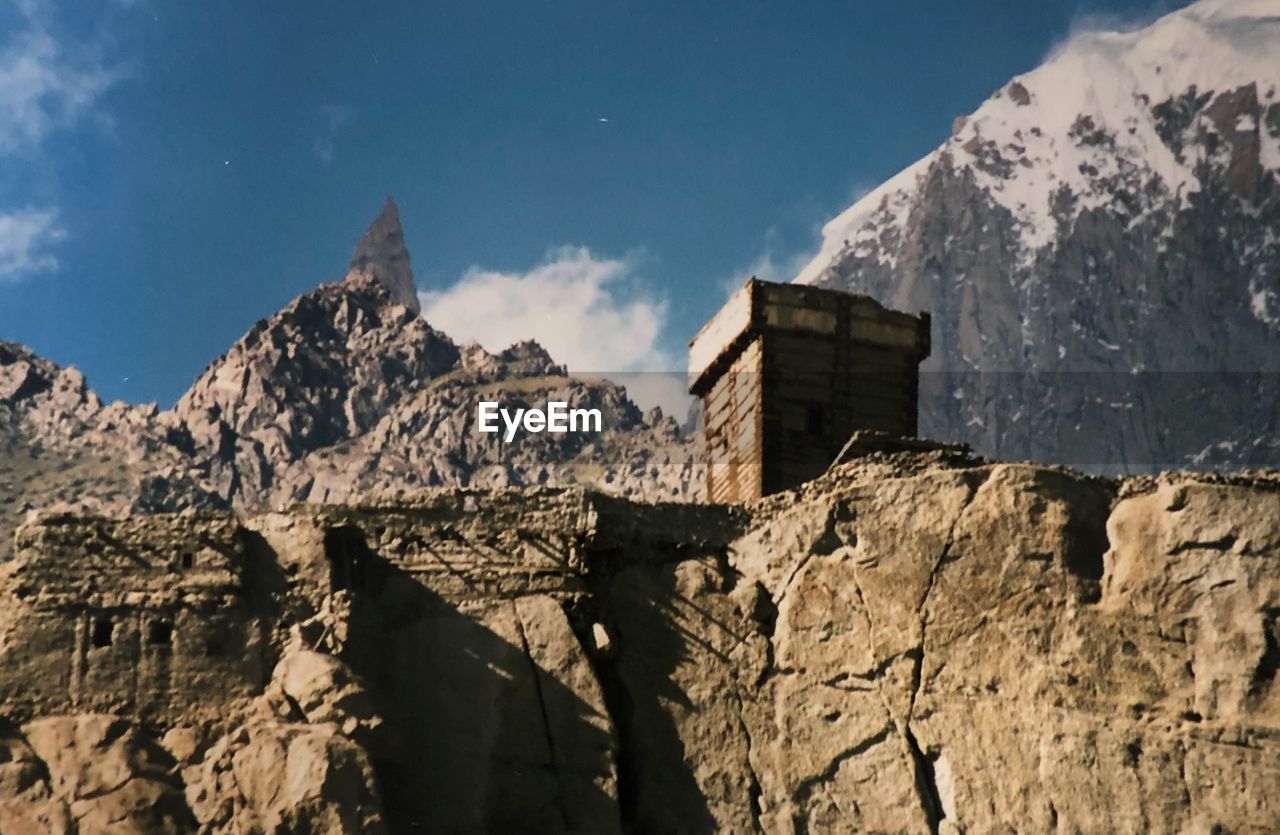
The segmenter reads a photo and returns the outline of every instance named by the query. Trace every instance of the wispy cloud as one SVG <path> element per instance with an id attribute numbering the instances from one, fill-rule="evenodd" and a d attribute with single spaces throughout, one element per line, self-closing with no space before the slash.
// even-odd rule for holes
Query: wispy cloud
<path id="1" fill-rule="evenodd" d="M 340 104 L 325 104 L 316 109 L 320 126 L 313 142 L 313 152 L 323 165 L 330 165 L 336 157 L 336 140 L 342 128 L 352 121 L 356 114 L 355 108 Z"/>
<path id="2" fill-rule="evenodd" d="M 0 212 L 0 282 L 17 279 L 36 273 L 53 270 L 58 266 L 57 258 L 50 250 L 52 245 L 66 236 L 65 231 L 58 225 L 56 212 L 48 209 L 41 210 L 26 208 L 8 212 Z"/>
<path id="3" fill-rule="evenodd" d="M 38 159 L 46 139 L 59 131 L 71 130 L 88 119 L 99 125 L 110 124 L 109 117 L 100 110 L 100 98 L 124 76 L 120 69 L 108 62 L 100 45 L 64 36 L 56 22 L 57 5 L 47 0 L 9 0 L 4 31 L 0 32 L 0 130 L 0 158 L 16 158 L 26 165 L 29 157 Z M 51 248 L 68 234 L 57 222 L 57 208 L 0 206 L 0 281 L 12 281 L 28 275 L 56 269 L 58 262 Z"/>
<path id="4" fill-rule="evenodd" d="M 17 5 L 22 26 L 0 45 L 0 111 L 6 115 L 0 121 L 0 154 L 9 155 L 21 153 L 37 148 L 46 137 L 57 130 L 70 128 L 92 113 L 102 95 L 121 79 L 121 72 L 105 63 L 100 50 L 94 46 L 61 39 L 55 35 L 42 4 L 28 2 Z"/>
<path id="5" fill-rule="evenodd" d="M 1144 11 L 1122 13 L 1094 10 L 1077 10 L 1070 22 L 1067 33 L 1052 43 L 1046 53 L 1045 60 L 1052 59 L 1078 38 L 1086 38 L 1099 33 L 1134 32 L 1145 28 L 1173 10 L 1170 3 L 1165 0 L 1161 0 Z"/>
<path id="6" fill-rule="evenodd" d="M 770 228 L 765 234 L 759 254 L 749 265 L 735 272 L 721 283 L 721 288 L 727 297 L 753 277 L 766 281 L 777 282 L 791 282 L 804 266 L 814 258 L 818 251 L 817 247 L 799 250 L 788 248 L 781 233 L 775 228 Z"/>

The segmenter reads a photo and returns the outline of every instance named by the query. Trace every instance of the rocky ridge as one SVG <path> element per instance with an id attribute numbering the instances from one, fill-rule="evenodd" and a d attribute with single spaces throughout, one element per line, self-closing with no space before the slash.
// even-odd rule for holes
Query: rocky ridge
<path id="1" fill-rule="evenodd" d="M 174 407 L 174 415 L 189 431 L 210 464 L 210 475 L 221 494 L 238 507 L 276 506 L 297 501 L 345 501 L 369 490 L 454 485 L 515 486 L 576 483 L 597 485 L 608 491 L 650 498 L 688 499 L 701 489 L 695 444 L 687 441 L 673 420 L 642 414 L 619 385 L 573 378 L 535 342 L 522 342 L 494 355 L 475 344 L 458 346 L 393 298 L 378 275 L 354 272 L 338 283 L 323 285 L 256 326 L 206 370 Z M 602 411 L 601 435 L 522 434 L 510 443 L 475 431 L 477 400 L 494 399 L 508 408 L 538 406 L 553 398 Z"/>
<path id="2" fill-rule="evenodd" d="M 224 507 L 226 502 L 208 484 L 203 469 L 194 458 L 195 446 L 179 419 L 152 406 L 133 406 L 122 403 L 105 404 L 88 387 L 82 374 L 73 368 L 60 368 L 14 343 L 0 342 L 0 560 L 8 558 L 15 525 L 26 513 L 36 510 L 76 507 L 93 513 L 126 514 Z"/>
<path id="3" fill-rule="evenodd" d="M 1055 51 L 1041 67 L 1012 79 L 971 115 L 957 119 L 951 138 L 826 225 L 822 250 L 796 280 L 870 294 L 892 307 L 932 312 L 934 354 L 922 384 L 922 434 L 966 442 L 991 455 L 1068 463 L 1103 472 L 1144 472 L 1164 468 L 1235 469 L 1280 465 L 1275 403 L 1280 402 L 1280 237 L 1280 5 L 1273 0 L 1202 0 L 1134 32 L 1081 32 Z"/>
<path id="4" fill-rule="evenodd" d="M 573 378 L 535 343 L 524 341 L 494 355 L 477 345 L 459 346 L 418 315 L 416 292 L 395 204 L 390 200 L 358 243 L 351 270 L 342 281 L 323 284 L 256 324 L 198 377 L 172 409 L 102 403 L 75 368 L 62 369 L 16 344 L 0 343 L 0 441 L 8 453 L 0 467 L 0 542 L 7 544 L 14 525 L 30 509 L 68 504 L 96 513 L 150 512 L 201 507 L 263 508 L 303 501 L 346 502 L 373 490 L 455 485 L 520 486 L 550 484 L 590 484 L 609 492 L 645 498 L 685 500 L 699 496 L 702 483 L 697 441 L 661 413 L 642 414 L 622 387 L 606 381 Z M 603 431 L 598 435 L 524 435 L 509 444 L 474 432 L 475 402 L 480 394 L 514 408 L 557 399 L 603 411 Z"/>

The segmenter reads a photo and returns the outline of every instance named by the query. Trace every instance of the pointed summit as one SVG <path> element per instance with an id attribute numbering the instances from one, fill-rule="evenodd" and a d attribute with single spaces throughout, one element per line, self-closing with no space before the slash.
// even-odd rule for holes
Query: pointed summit
<path id="1" fill-rule="evenodd" d="M 351 271 L 360 271 L 373 274 L 387 289 L 394 299 L 417 314 L 420 310 L 408 252 L 405 242 L 396 204 L 392 198 L 388 197 L 381 211 L 365 232 L 356 247 L 350 266 Z"/>

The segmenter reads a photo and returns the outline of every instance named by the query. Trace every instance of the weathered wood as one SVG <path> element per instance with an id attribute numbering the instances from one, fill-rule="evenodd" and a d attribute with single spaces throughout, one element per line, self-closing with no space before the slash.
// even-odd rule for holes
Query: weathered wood
<path id="1" fill-rule="evenodd" d="M 719 502 L 743 502 L 795 485 L 823 473 L 855 429 L 872 429 L 903 436 L 915 433 L 918 392 L 918 365 L 929 353 L 929 317 L 889 310 L 868 297 L 811 287 L 763 283 L 752 279 L 690 344 L 691 391 L 703 399 L 709 498 Z"/>

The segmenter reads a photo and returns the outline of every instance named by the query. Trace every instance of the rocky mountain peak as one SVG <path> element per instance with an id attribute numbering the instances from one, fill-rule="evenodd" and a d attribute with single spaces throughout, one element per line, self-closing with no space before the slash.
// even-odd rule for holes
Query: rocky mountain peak
<path id="1" fill-rule="evenodd" d="M 389 196 L 381 210 L 362 236 L 355 249 L 350 266 L 351 275 L 365 273 L 374 275 L 388 290 L 397 302 L 404 305 L 416 314 L 420 311 L 409 255 L 404 239 L 403 231 L 394 199 Z"/>
<path id="2" fill-rule="evenodd" d="M 412 280 L 394 203 L 390 201 L 362 238 L 351 270 L 342 282 L 321 285 L 255 325 L 199 377 L 174 407 L 170 417 L 187 438 L 211 488 L 228 504 L 244 508 L 284 505 L 299 501 L 342 502 L 377 491 L 451 485 L 494 486 L 597 482 L 610 491 L 656 499 L 688 499 L 702 485 L 696 446 L 642 423 L 640 412 L 622 388 L 606 381 L 575 380 L 536 342 L 523 340 L 496 354 L 474 343 L 459 347 L 417 313 Z M 553 399 L 602 411 L 607 432 L 565 440 L 559 436 L 537 435 L 511 443 L 488 443 L 474 432 L 476 400 L 482 390 L 486 397 L 522 409 Z M 21 385 L 18 371 L 0 376 L 0 391 Z M 401 277 L 398 288 L 387 281 L 388 275 Z"/>
<path id="3" fill-rule="evenodd" d="M 1009 80 L 972 113 L 957 119 L 949 139 L 826 224 L 821 251 L 795 280 L 872 295 L 895 308 L 932 311 L 934 352 L 922 390 L 921 433 L 970 443 L 985 454 L 1050 460 L 1111 472 L 1187 466 L 1275 467 L 1280 451 L 1269 401 L 1280 351 L 1280 100 L 1280 0 L 1203 0 L 1132 31 L 1077 32 L 1036 67 Z"/>

